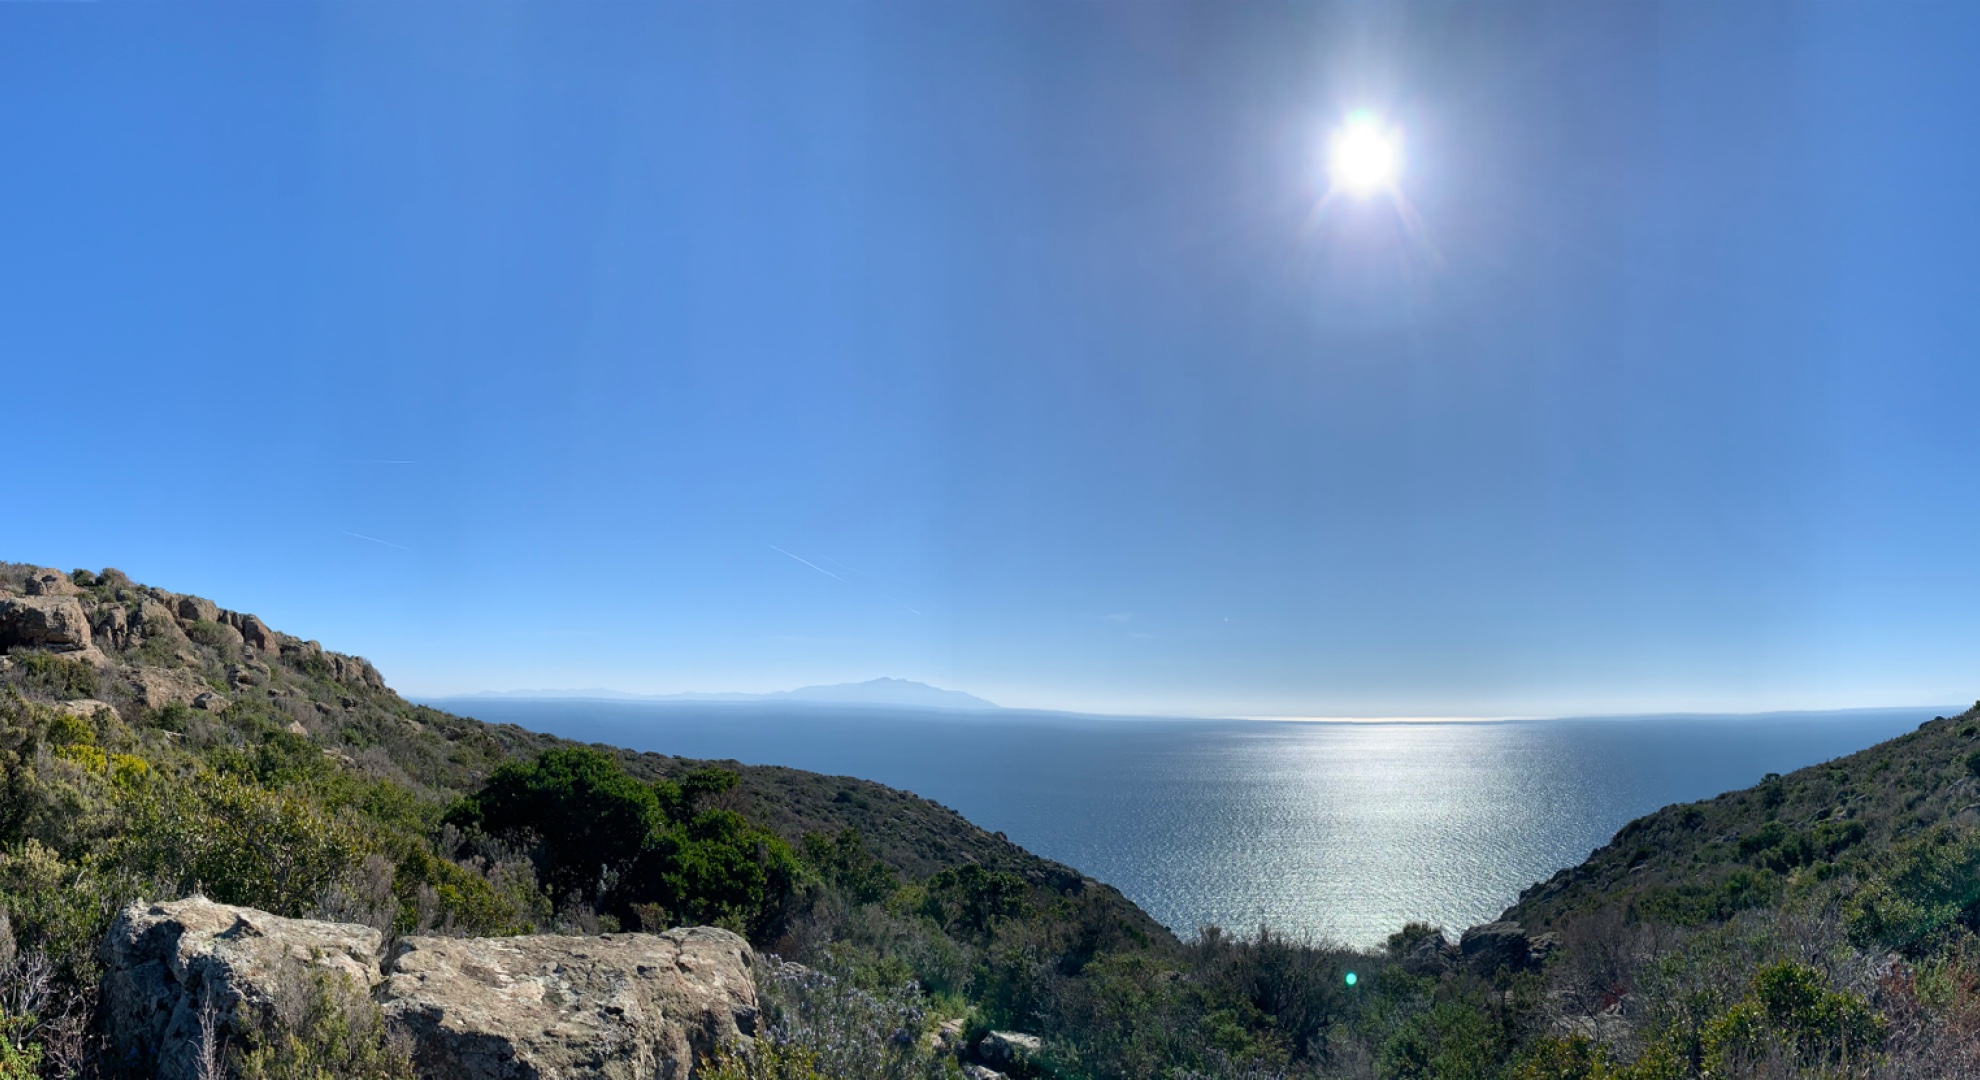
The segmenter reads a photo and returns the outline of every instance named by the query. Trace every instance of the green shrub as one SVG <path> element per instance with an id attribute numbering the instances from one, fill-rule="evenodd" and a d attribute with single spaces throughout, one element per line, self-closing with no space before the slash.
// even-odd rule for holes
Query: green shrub
<path id="1" fill-rule="evenodd" d="M 657 905 L 671 922 L 721 925 L 758 941 L 768 940 L 787 914 L 786 907 L 802 878 L 802 870 L 789 845 L 730 810 L 703 810 L 686 822 L 676 823 L 652 835 L 639 855 L 627 864 L 608 904 L 622 917 L 632 913 L 633 905 Z"/>
<path id="2" fill-rule="evenodd" d="M 589 747 L 547 750 L 529 764 L 511 763 L 499 767 L 480 791 L 448 811 L 446 822 L 529 848 L 540 881 L 558 905 L 598 903 L 623 925 L 672 921 L 720 924 L 761 942 L 781 927 L 804 873 L 789 844 L 730 810 L 702 805 L 734 786 L 737 774 L 721 769 L 699 769 L 680 781 L 647 785 L 628 775 L 614 757 Z"/>
<path id="3" fill-rule="evenodd" d="M 29 689 L 44 691 L 61 700 L 91 698 L 100 691 L 97 670 L 89 663 L 50 653 L 31 652 L 14 658 L 22 686 Z"/>
<path id="4" fill-rule="evenodd" d="M 193 641 L 219 651 L 223 657 L 230 660 L 237 658 L 240 636 L 238 632 L 214 622 L 199 619 L 186 627 L 186 634 Z"/>
<path id="5" fill-rule="evenodd" d="M 1511 1070 L 1510 1080 L 1617 1080 L 1620 1074 L 1614 1060 L 1605 1048 L 1580 1034 L 1567 1038 L 1551 1038 L 1539 1040 L 1522 1054 Z"/>
<path id="6" fill-rule="evenodd" d="M 1858 945 L 1875 945 L 1912 952 L 1961 923 L 1972 926 L 1980 922 L 1980 832 L 1940 827 L 1896 847 L 1878 862 L 1875 875 L 1850 898 L 1845 911 L 1850 939 Z"/>
<path id="7" fill-rule="evenodd" d="M 1707 1076 L 1734 1076 L 1765 1063 L 1812 1070 L 1831 1065 L 1869 1062 L 1885 1037 L 1885 1022 L 1862 997 L 1829 989 L 1821 973 L 1805 965 L 1782 960 L 1756 972 L 1750 993 L 1707 1025 L 1702 1036 Z"/>
<path id="8" fill-rule="evenodd" d="M 266 1005 L 246 1008 L 239 1023 L 244 1044 L 230 1051 L 232 1075 L 240 1080 L 411 1080 L 415 1076 L 408 1041 L 389 1032 L 377 1004 L 339 973 L 313 968 L 278 981 Z"/>
<path id="9" fill-rule="evenodd" d="M 36 1043 L 18 1043 L 15 1039 L 0 1034 L 0 1080 L 34 1080 L 38 1077 L 42 1059 L 42 1048 Z M 0 1017 L 0 1025 L 13 1018 Z"/>
<path id="10" fill-rule="evenodd" d="M 955 1062 L 934 1051 L 922 1038 L 928 1023 L 927 1003 L 917 988 L 909 985 L 871 993 L 845 980 L 818 971 L 772 967 L 762 984 L 765 1023 L 753 1049 L 728 1048 L 710 1069 L 696 1071 L 712 1080 L 935 1080 L 957 1075 Z"/>
<path id="11" fill-rule="evenodd" d="M 461 827 L 478 829 L 508 842 L 531 844 L 539 876 L 559 904 L 597 899 L 606 869 L 624 865 L 639 855 L 662 818 L 656 790 L 628 775 L 612 756 L 586 746 L 547 750 L 531 763 L 507 763 L 498 768 L 481 790 L 451 810 L 446 820 Z"/>
<path id="12" fill-rule="evenodd" d="M 830 836 L 814 832 L 803 835 L 802 854 L 805 862 L 820 879 L 839 889 L 855 903 L 877 902 L 892 894 L 899 884 L 898 874 L 868 851 L 858 829 L 846 828 Z"/>
<path id="13" fill-rule="evenodd" d="M 223 903 L 251 906 L 293 917 L 307 916 L 332 883 L 353 871 L 376 847 L 355 822 L 328 810 L 305 790 L 270 791 L 233 775 L 201 769 L 186 777 L 155 777 L 133 786 L 120 799 L 129 827 L 113 846 L 121 861 L 177 895 L 197 890 Z"/>
<path id="14" fill-rule="evenodd" d="M 1017 917 L 1025 913 L 1030 889 L 1023 879 L 1009 872 L 987 870 L 973 863 L 941 870 L 924 883 L 925 895 L 921 912 L 950 932 L 981 938 L 987 936 L 998 921 Z"/>

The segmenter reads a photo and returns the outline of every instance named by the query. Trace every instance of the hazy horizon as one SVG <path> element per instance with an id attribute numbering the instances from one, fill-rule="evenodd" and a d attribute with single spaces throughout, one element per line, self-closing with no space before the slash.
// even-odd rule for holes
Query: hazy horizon
<path id="1" fill-rule="evenodd" d="M 507 685 L 761 692 L 885 675 L 964 689 L 1009 706 L 1139 715 L 1537 716 L 1851 708 L 1980 694 L 1970 401 L 1980 400 L 1980 142 L 1970 137 L 1980 6 L 1463 4 L 386 6 L 297 5 L 0 5 L 0 136 L 23 167 L 0 176 L 9 311 L 0 344 L 38 398 L 14 412 L 14 444 L 90 494 L 0 528 L 7 557 L 126 571 L 372 658 L 394 685 L 427 697 Z M 1338 149 L 1352 132 L 1377 151 L 1351 176 Z"/>

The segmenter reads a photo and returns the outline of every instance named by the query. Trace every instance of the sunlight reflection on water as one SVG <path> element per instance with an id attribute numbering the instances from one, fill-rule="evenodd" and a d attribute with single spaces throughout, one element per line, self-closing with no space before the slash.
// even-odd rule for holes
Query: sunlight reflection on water
<path id="1" fill-rule="evenodd" d="M 1364 945 L 1378 942 L 1411 918 L 1459 928 L 1494 918 L 1524 887 L 1582 859 L 1628 820 L 1668 803 L 1702 798 L 1862 748 L 1911 729 L 1934 713 L 1930 708 L 1726 718 L 1684 717 L 1447 724 L 1364 724 L 1093 720 L 1022 714 L 970 720 L 935 714 L 640 705 L 620 703 L 459 700 L 435 704 L 482 718 L 584 739 L 701 758 L 726 758 L 869 778 L 933 798 L 1038 853 L 1114 885 L 1164 923 L 1186 934 L 1207 923 L 1244 931 L 1262 924 Z"/>

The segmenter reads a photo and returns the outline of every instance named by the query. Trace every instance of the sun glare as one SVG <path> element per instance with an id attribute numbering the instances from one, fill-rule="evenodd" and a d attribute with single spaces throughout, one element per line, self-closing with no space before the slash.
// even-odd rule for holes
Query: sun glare
<path id="1" fill-rule="evenodd" d="M 1395 134 L 1385 129 L 1373 115 L 1358 113 L 1349 117 L 1345 126 L 1335 134 L 1331 145 L 1330 168 L 1335 186 L 1358 195 L 1364 195 L 1392 187 L 1399 173 L 1400 155 Z"/>

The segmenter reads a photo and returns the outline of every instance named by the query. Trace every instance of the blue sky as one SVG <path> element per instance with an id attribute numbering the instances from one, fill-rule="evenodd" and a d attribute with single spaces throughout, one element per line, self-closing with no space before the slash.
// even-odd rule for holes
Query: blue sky
<path id="1" fill-rule="evenodd" d="M 1971 137 L 1980 11 L 1975 5 L 1232 5 L 0 5 L 0 339 L 13 467 L 0 558 L 124 570 L 370 657 L 408 692 L 568 686 L 749 691 L 891 675 L 958 687 L 1010 704 L 1167 714 L 1476 715 L 1946 703 L 1980 696 L 1975 404 L 1980 398 L 1980 141 Z M 1403 200 L 1326 198 L 1328 136 L 1353 109 L 1374 110 L 1401 135 Z"/>

